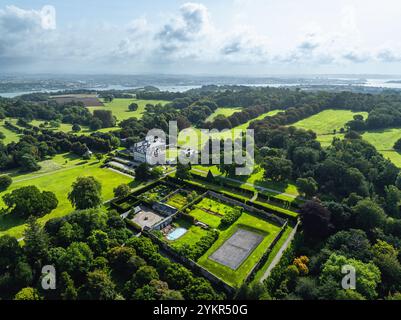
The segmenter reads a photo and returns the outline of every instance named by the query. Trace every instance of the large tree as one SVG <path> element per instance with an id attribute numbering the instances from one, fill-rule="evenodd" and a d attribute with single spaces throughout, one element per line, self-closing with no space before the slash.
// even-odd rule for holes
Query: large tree
<path id="1" fill-rule="evenodd" d="M 263 161 L 262 166 L 265 171 L 264 174 L 265 179 L 270 179 L 274 181 L 283 181 L 287 180 L 291 178 L 292 172 L 292 162 L 289 160 L 277 157 L 266 157 Z"/>
<path id="2" fill-rule="evenodd" d="M 330 218 L 330 211 L 319 202 L 315 201 L 308 201 L 301 207 L 300 214 L 301 219 L 303 228 L 305 235 L 311 238 L 316 238 L 318 239 L 326 237 L 330 233 L 331 229 Z"/>
<path id="3" fill-rule="evenodd" d="M 49 213 L 57 207 L 58 201 L 54 193 L 47 191 L 40 192 L 40 190 L 35 186 L 27 186 L 16 189 L 9 193 L 3 196 L 4 203 L 6 204 L 10 213 L 15 214 L 21 217 L 35 216 L 39 217 Z"/>
<path id="4" fill-rule="evenodd" d="M 99 207 L 102 203 L 101 186 L 100 182 L 93 177 L 78 177 L 76 181 L 72 184 L 72 191 L 68 194 L 68 198 L 72 204 L 76 209 L 86 209 Z"/>

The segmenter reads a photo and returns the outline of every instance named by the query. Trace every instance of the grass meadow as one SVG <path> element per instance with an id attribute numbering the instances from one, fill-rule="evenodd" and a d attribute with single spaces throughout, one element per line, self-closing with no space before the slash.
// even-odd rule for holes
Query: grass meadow
<path id="1" fill-rule="evenodd" d="M 0 194 L 0 208 L 4 208 L 4 204 L 2 200 L 3 195 L 21 187 L 33 185 L 37 186 L 41 190 L 51 191 L 54 192 L 59 202 L 58 207 L 49 214 L 39 218 L 39 222 L 43 224 L 50 219 L 63 216 L 73 211 L 73 209 L 67 198 L 70 191 L 72 183 L 80 176 L 93 176 L 102 183 L 102 192 L 103 200 L 106 201 L 113 198 L 113 189 L 117 186 L 123 183 L 130 184 L 131 187 L 135 187 L 133 179 L 126 176 L 107 169 L 100 168 L 100 163 L 96 161 L 90 161 L 83 164 L 81 160 L 75 159 L 70 159 L 66 164 L 65 161 L 68 157 L 64 158 L 61 154 L 54 159 L 40 163 L 42 166 L 41 172 L 32 173 L 23 175 L 16 172 L 9 173 L 13 178 L 13 184 L 5 191 Z M 2 215 L 0 218 L 0 236 L 7 234 L 19 238 L 23 236 L 23 232 L 25 228 L 24 220 L 19 219 L 10 215 Z"/>

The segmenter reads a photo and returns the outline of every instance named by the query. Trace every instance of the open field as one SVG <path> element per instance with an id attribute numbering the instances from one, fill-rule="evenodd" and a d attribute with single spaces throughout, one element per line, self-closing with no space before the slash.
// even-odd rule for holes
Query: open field
<path id="1" fill-rule="evenodd" d="M 223 116 L 228 117 L 237 112 L 241 111 L 243 109 L 239 107 L 228 108 L 230 107 L 224 108 L 218 108 L 204 121 L 213 121 L 216 117 L 220 115 L 225 115 Z"/>
<path id="2" fill-rule="evenodd" d="M 317 140 L 321 142 L 322 146 L 326 146 L 330 145 L 332 140 L 335 136 L 339 136 L 340 129 L 344 127 L 344 126 L 348 121 L 352 120 L 355 115 L 362 115 L 365 119 L 369 113 L 365 112 L 355 112 L 348 110 L 335 110 L 331 109 L 329 110 L 325 110 L 319 113 L 307 118 L 297 122 L 291 126 L 293 126 L 307 130 L 312 130 L 318 135 Z M 336 130 L 336 134 L 334 134 L 334 130 Z"/>
<path id="3" fill-rule="evenodd" d="M 57 169 L 53 168 L 53 172 L 49 167 L 41 170 L 49 170 L 41 174 L 18 175 L 13 177 L 14 181 L 10 188 L 4 192 L 0 193 L 0 197 L 6 193 L 10 192 L 15 189 L 25 186 L 33 185 L 37 186 L 40 190 L 45 190 L 54 192 L 59 201 L 58 207 L 51 213 L 38 220 L 43 224 L 50 219 L 63 216 L 74 210 L 67 198 L 68 194 L 71 190 L 71 186 L 78 176 L 93 176 L 102 183 L 102 190 L 103 200 L 109 200 L 113 198 L 113 188 L 123 183 L 128 183 L 132 188 L 135 184 L 131 178 L 117 173 L 107 169 L 100 168 L 100 163 L 94 162 L 90 162 L 85 164 L 74 166 L 72 165 Z M 8 215 L 0 217 L 0 235 L 8 234 L 20 238 L 23 234 L 25 226 L 23 220 Z M 0 207 L 4 207 L 3 199 L 0 199 Z M 53 165 L 57 163 L 57 159 Z"/>
<path id="4" fill-rule="evenodd" d="M 155 105 L 159 103 L 163 105 L 169 102 L 168 101 L 156 100 L 142 100 L 131 98 L 133 99 L 113 99 L 113 101 L 109 103 L 104 103 L 104 106 L 100 107 L 88 107 L 92 112 L 95 110 L 111 110 L 114 116 L 120 121 L 133 117 L 140 119 L 145 111 L 145 107 L 147 104 L 151 104 Z M 128 106 L 134 102 L 138 104 L 138 110 L 133 112 L 129 111 Z"/>
<path id="5" fill-rule="evenodd" d="M 86 106 L 102 106 L 103 102 L 99 99 L 98 99 L 96 94 L 68 94 L 66 95 L 60 95 L 52 96 L 51 98 L 60 104 L 63 104 L 75 101 L 76 102 L 81 102 Z"/>
<path id="6" fill-rule="evenodd" d="M 344 139 L 344 134 L 339 133 L 339 129 L 340 129 L 357 114 L 363 115 L 366 119 L 368 113 L 364 112 L 354 112 L 347 110 L 326 110 L 298 122 L 293 125 L 299 128 L 309 129 L 317 133 L 317 139 L 324 148 L 330 145 L 334 137 L 341 139 Z M 396 166 L 401 167 L 401 155 L 393 149 L 394 143 L 401 138 L 401 128 L 393 128 L 389 129 L 368 131 L 362 134 L 363 139 L 370 143 L 386 158 L 393 162 Z M 336 130 L 336 134 L 333 134 L 334 130 Z"/>
<path id="7" fill-rule="evenodd" d="M 16 121 L 11 121 L 13 120 L 8 118 L 4 120 L 0 120 L 0 132 L 1 132 L 5 135 L 5 139 L 1 139 L 0 141 L 1 141 L 6 145 L 12 142 L 18 142 L 20 138 L 20 134 L 18 134 L 10 130 L 4 126 L 4 122 L 7 121 L 9 121 L 15 124 Z"/>
<path id="8" fill-rule="evenodd" d="M 110 132 L 115 130 L 119 130 L 119 127 L 103 128 L 100 129 L 95 131 L 91 131 L 88 126 L 86 126 L 80 125 L 82 131 L 78 132 L 73 132 L 72 129 L 72 124 L 62 123 L 61 123 L 59 127 L 51 128 L 53 127 L 44 127 L 48 130 L 51 130 L 57 132 L 72 133 L 78 135 L 89 135 L 95 132 L 104 132 L 102 133 Z M 45 121 L 39 120 L 34 120 L 29 123 L 31 124 L 38 127 L 40 125 L 45 123 Z"/>
<path id="9" fill-rule="evenodd" d="M 394 150 L 393 147 L 396 141 L 401 138 L 401 128 L 391 128 L 393 129 L 388 129 L 365 132 L 363 135 L 363 139 L 367 141 L 373 145 L 383 156 L 393 162 L 397 167 L 401 167 L 401 154 Z"/>
<path id="10" fill-rule="evenodd" d="M 198 261 L 198 263 L 234 287 L 239 287 L 257 262 L 262 256 L 267 248 L 279 231 L 280 227 L 259 218 L 251 214 L 244 212 L 238 220 L 231 226 L 227 229 L 221 232 L 219 238 L 211 247 Z M 219 248 L 240 229 L 245 230 L 260 235 L 262 238 L 261 242 L 257 245 L 249 256 L 238 266 L 236 270 L 212 260 L 210 258 L 215 252 Z"/>
<path id="11" fill-rule="evenodd" d="M 204 134 L 200 129 L 192 127 L 181 131 L 178 137 L 178 145 L 182 146 L 200 149 L 209 138 L 214 139 L 234 139 L 238 137 L 239 133 L 237 131 L 234 135 L 234 130 L 240 130 L 245 131 L 249 126 L 252 121 L 259 120 L 263 119 L 268 116 L 272 116 L 282 111 L 283 110 L 272 110 L 257 117 L 243 124 L 233 128 L 231 130 L 227 130 L 220 132 L 214 133 Z"/>

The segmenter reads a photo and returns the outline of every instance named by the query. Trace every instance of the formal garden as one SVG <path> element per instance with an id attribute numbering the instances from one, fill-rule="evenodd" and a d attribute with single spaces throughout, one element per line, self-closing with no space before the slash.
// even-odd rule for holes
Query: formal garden
<path id="1" fill-rule="evenodd" d="M 270 252 L 283 234 L 288 235 L 285 231 L 289 222 L 270 210 L 256 207 L 240 198 L 234 199 L 219 193 L 169 177 L 128 195 L 119 205 L 124 207 L 130 204 L 136 205 L 136 209 L 131 211 L 127 220 L 131 221 L 128 225 L 133 225 L 138 231 L 166 249 L 167 255 L 171 254 L 174 259 L 177 255 L 191 267 L 195 265 L 205 273 L 234 289 L 239 287 L 245 282 L 251 281 L 256 273 L 264 267 Z M 168 215 L 153 225 L 143 227 L 133 224 L 138 207 L 143 204 L 157 212 L 159 204 L 175 210 L 173 214 Z"/>

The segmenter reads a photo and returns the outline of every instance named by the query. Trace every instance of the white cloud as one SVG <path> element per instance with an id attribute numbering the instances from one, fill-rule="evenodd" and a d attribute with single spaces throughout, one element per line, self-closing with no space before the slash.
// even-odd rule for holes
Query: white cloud
<path id="1" fill-rule="evenodd" d="M 280 19 L 280 25 L 266 23 L 266 28 L 253 24 L 252 17 L 246 8 L 258 6 L 249 0 L 236 0 L 236 11 L 229 13 L 233 16 L 224 17 L 225 12 L 213 15 L 204 4 L 188 2 L 170 12 L 149 16 L 144 15 L 137 17 L 133 13 L 131 22 L 107 24 L 107 20 L 100 22 L 87 21 L 82 24 L 73 24 L 60 30 L 57 26 L 55 7 L 50 6 L 27 10 L 12 5 L 0 10 L 0 58 L 10 58 L 33 60 L 42 60 L 44 65 L 47 60 L 74 62 L 78 66 L 83 64 L 101 68 L 108 66 L 128 70 L 133 66 L 147 66 L 151 69 L 167 66 L 179 66 L 185 73 L 184 66 L 224 66 L 230 67 L 251 65 L 255 68 L 262 66 L 307 66 L 311 68 L 322 66 L 347 66 L 374 62 L 401 63 L 401 50 L 394 47 L 394 41 L 390 41 L 386 46 L 367 44 L 366 26 L 361 21 L 360 7 L 356 7 L 345 2 L 343 7 L 338 6 L 331 16 L 336 23 L 323 21 L 317 13 L 312 20 L 300 11 L 298 24 L 290 25 L 292 17 Z M 273 11 L 260 13 L 266 20 L 274 18 L 279 4 L 270 4 L 266 7 Z M 243 14 L 241 19 L 234 18 L 239 14 Z M 293 7 L 293 3 L 286 5 Z"/>

